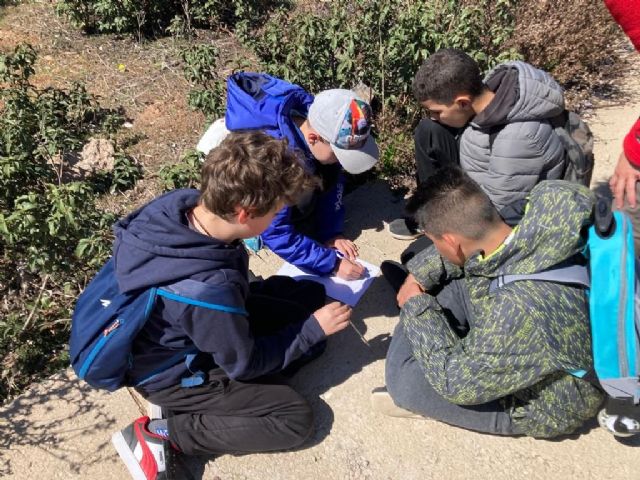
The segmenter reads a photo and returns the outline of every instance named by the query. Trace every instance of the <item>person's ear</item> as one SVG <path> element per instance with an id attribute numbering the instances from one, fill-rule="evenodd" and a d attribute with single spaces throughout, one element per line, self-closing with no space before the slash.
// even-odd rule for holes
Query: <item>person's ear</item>
<path id="1" fill-rule="evenodd" d="M 236 210 L 236 214 L 237 222 L 240 224 L 246 224 L 248 220 L 251 216 L 250 212 L 246 209 L 242 207 L 237 207 Z"/>
<path id="2" fill-rule="evenodd" d="M 314 145 L 318 142 L 321 141 L 321 136 L 314 132 L 309 132 L 307 135 L 307 141 L 310 145 Z"/>
<path id="3" fill-rule="evenodd" d="M 460 242 L 456 235 L 451 233 L 443 233 L 441 237 L 441 240 L 445 242 L 445 244 L 452 250 L 450 251 L 455 251 L 459 249 L 460 245 Z"/>
<path id="4" fill-rule="evenodd" d="M 457 258 L 459 265 L 463 265 L 465 261 L 465 257 L 464 250 L 462 245 L 463 241 L 462 237 L 456 234 L 452 233 L 444 233 L 441 239 L 448 247 L 450 252 L 453 257 Z"/>
<path id="5" fill-rule="evenodd" d="M 472 107 L 473 98 L 468 94 L 462 94 L 457 96 L 454 100 L 454 103 L 461 109 L 466 110 Z"/>

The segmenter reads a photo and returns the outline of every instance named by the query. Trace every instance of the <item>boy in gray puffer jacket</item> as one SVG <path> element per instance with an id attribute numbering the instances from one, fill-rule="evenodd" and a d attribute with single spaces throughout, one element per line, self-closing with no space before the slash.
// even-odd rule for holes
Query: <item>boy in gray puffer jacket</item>
<path id="1" fill-rule="evenodd" d="M 427 180 L 438 167 L 459 164 L 485 191 L 498 211 L 525 198 L 537 183 L 543 180 L 562 178 L 565 170 L 565 149 L 549 121 L 565 111 L 563 90 L 549 74 L 523 62 L 509 62 L 500 65 L 490 72 L 483 82 L 477 63 L 464 52 L 454 49 L 442 49 L 430 56 L 419 69 L 413 81 L 413 91 L 416 98 L 428 112 L 428 118 L 422 120 L 415 131 L 417 174 L 418 185 Z M 405 225 L 403 221 L 395 221 L 389 226 L 394 237 L 407 239 L 416 237 L 415 225 Z"/>

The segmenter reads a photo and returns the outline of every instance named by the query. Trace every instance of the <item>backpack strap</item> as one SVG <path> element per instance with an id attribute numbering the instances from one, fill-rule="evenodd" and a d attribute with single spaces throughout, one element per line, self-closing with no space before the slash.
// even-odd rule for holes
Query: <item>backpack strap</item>
<path id="1" fill-rule="evenodd" d="M 152 297 L 162 297 L 172 301 L 207 309 L 246 316 L 249 314 L 244 307 L 244 301 L 237 289 L 226 285 L 218 285 L 214 286 L 191 279 L 186 279 L 154 290 Z M 190 348 L 176 353 L 161 364 L 151 372 L 146 374 L 143 378 L 133 379 L 134 386 L 141 386 L 149 382 L 153 377 L 179 363 L 184 361 L 192 375 L 181 380 L 181 387 L 189 388 L 204 384 L 205 374 L 202 370 L 192 370 L 192 364 L 199 352 L 197 348 Z M 147 316 L 150 312 L 149 306 Z"/>
<path id="2" fill-rule="evenodd" d="M 582 265 L 571 265 L 551 269 L 541 272 L 529 274 L 513 274 L 501 275 L 492 280 L 488 291 L 492 294 L 505 285 L 518 281 L 528 280 L 529 281 L 544 281 L 569 285 L 577 285 L 586 288 L 590 288 L 590 281 L 587 267 Z"/>
<path id="3" fill-rule="evenodd" d="M 590 284 L 589 273 L 587 267 L 582 265 L 569 265 L 567 266 L 561 266 L 537 273 L 525 274 L 501 275 L 491 281 L 489 291 L 492 294 L 505 285 L 518 281 L 544 281 L 568 285 L 575 285 L 590 289 Z M 591 371 L 583 369 L 575 369 L 566 372 L 575 377 L 587 379 Z"/>
<path id="4" fill-rule="evenodd" d="M 561 113 L 549 119 L 551 126 L 555 129 L 561 128 L 565 129 L 569 119 L 569 110 L 564 109 Z"/>

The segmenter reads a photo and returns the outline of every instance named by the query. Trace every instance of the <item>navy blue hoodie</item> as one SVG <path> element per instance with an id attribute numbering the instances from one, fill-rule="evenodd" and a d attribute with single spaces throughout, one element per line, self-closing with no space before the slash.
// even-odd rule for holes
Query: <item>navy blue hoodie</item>
<path id="1" fill-rule="evenodd" d="M 326 336 L 313 315 L 305 321 L 292 325 L 271 336 L 253 338 L 246 315 L 234 312 L 244 311 L 244 305 L 248 292 L 248 256 L 241 242 L 227 244 L 191 229 L 185 214 L 198 203 L 199 192 L 195 190 L 177 190 L 163 195 L 115 224 L 114 263 L 119 288 L 124 292 L 156 286 L 167 286 L 185 279 L 193 280 L 194 293 L 198 288 L 214 289 L 219 304 L 229 307 L 229 312 L 208 309 L 159 297 L 150 318 L 136 338 L 133 345 L 133 359 L 130 377 L 136 379 L 144 378 L 176 354 L 198 352 L 197 359 L 191 366 L 192 370 L 219 365 L 232 379 L 247 380 L 281 370 Z M 176 365 L 144 380 L 143 389 L 153 391 L 171 386 L 192 375 L 185 361 L 180 360 Z"/>

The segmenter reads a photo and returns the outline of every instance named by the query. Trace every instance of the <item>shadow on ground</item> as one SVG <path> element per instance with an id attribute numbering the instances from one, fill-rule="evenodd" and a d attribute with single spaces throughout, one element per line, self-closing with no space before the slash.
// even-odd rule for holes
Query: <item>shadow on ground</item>
<path id="1" fill-rule="evenodd" d="M 110 448 L 107 433 L 116 429 L 116 418 L 109 414 L 103 397 L 95 394 L 95 390 L 85 384 L 73 379 L 69 371 L 59 373 L 45 382 L 46 388 L 34 388 L 16 399 L 7 407 L 0 410 L 0 476 L 16 474 L 5 454 L 8 449 L 16 450 L 26 446 L 36 447 L 54 458 L 67 464 L 69 473 L 80 474 L 83 468 L 104 460 L 101 452 L 106 448 Z M 79 451 L 70 445 L 82 445 L 81 437 L 86 434 L 87 429 L 105 430 L 104 441 L 90 451 Z M 68 404 L 63 417 L 51 417 L 60 413 L 51 401 L 52 397 L 62 399 Z"/>

